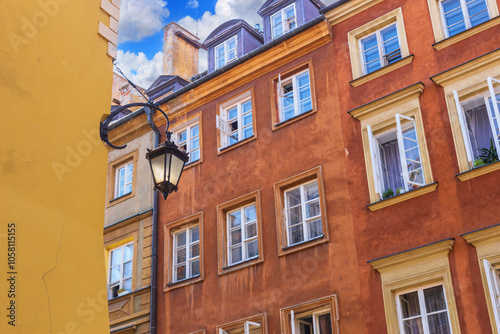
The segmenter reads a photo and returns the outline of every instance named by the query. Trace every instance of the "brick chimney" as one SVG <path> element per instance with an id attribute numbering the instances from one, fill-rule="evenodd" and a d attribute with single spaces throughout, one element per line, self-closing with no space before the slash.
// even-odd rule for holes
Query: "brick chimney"
<path id="1" fill-rule="evenodd" d="M 198 59 L 199 49 L 203 47 L 199 42 L 199 38 L 192 34 L 176 23 L 172 22 L 163 28 L 164 32 L 163 63 L 163 75 L 177 75 L 188 81 L 194 76 L 198 74 Z"/>

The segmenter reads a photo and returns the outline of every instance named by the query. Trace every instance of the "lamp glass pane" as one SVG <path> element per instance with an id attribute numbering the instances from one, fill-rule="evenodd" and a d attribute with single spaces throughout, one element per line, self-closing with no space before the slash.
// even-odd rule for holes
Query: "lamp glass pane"
<path id="1" fill-rule="evenodd" d="M 172 156 L 171 160 L 170 177 L 170 181 L 173 185 L 177 185 L 178 182 L 184 166 L 184 161 L 173 155 Z"/>
<path id="2" fill-rule="evenodd" d="M 157 184 L 162 182 L 165 181 L 165 155 L 159 155 L 159 156 L 152 158 L 151 158 L 150 162 L 154 178 L 155 183 Z M 168 171 L 168 167 L 167 165 L 167 169 Z M 168 165 L 168 160 L 167 163 Z"/>

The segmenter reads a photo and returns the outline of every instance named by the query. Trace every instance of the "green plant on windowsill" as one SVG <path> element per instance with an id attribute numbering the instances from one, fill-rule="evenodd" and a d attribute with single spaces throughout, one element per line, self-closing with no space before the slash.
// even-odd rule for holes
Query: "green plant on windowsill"
<path id="1" fill-rule="evenodd" d="M 129 291 L 128 291 L 123 288 L 119 289 L 117 292 L 118 296 L 121 296 L 129 293 Z"/>
<path id="2" fill-rule="evenodd" d="M 403 191 L 403 188 L 399 187 L 401 188 L 397 188 L 395 193 L 396 195 L 400 195 Z"/>
<path id="3" fill-rule="evenodd" d="M 382 194 L 382 199 L 386 199 L 392 197 L 394 195 L 394 191 L 392 189 L 388 188 L 389 189 L 384 190 Z"/>
<path id="4" fill-rule="evenodd" d="M 495 146 L 492 139 L 490 139 L 490 148 L 483 148 L 479 149 L 480 154 L 473 164 L 474 167 L 478 167 L 487 164 L 494 162 L 499 160 L 498 154 Z"/>

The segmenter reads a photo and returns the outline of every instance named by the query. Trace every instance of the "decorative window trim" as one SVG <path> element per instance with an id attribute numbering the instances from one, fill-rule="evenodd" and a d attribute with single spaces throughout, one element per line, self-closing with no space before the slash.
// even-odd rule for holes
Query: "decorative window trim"
<path id="1" fill-rule="evenodd" d="M 491 19 L 475 27 L 473 27 L 449 38 L 446 38 L 446 34 L 441 13 L 440 4 L 438 3 L 442 0 L 428 0 L 428 5 L 430 13 L 433 31 L 436 43 L 432 46 L 436 49 L 440 50 L 450 45 L 454 44 L 474 35 L 491 27 L 500 23 L 500 20 L 496 19 L 499 14 L 496 0 L 486 0 L 490 16 Z"/>
<path id="2" fill-rule="evenodd" d="M 332 26 L 337 24 L 353 16 L 358 14 L 379 3 L 384 0 L 351 0 L 329 11 L 324 14 L 327 19 Z"/>
<path id="3" fill-rule="evenodd" d="M 240 92 L 235 95 L 228 98 L 216 104 L 217 116 L 220 117 L 222 110 L 227 108 L 239 102 L 240 101 L 249 97 L 251 99 L 252 107 L 253 136 L 242 140 L 232 145 L 221 147 L 222 140 L 222 136 L 221 132 L 217 129 L 217 155 L 223 154 L 247 143 L 253 141 L 257 139 L 257 127 L 256 118 L 257 114 L 255 108 L 256 105 L 255 100 L 255 91 L 254 86 L 250 87 L 250 88 Z"/>
<path id="4" fill-rule="evenodd" d="M 220 325 L 216 327 L 216 333 L 221 334 L 231 330 L 236 329 L 242 326 L 244 326 L 245 322 L 252 322 L 256 323 L 256 322 L 260 323 L 261 334 L 268 334 L 267 323 L 267 313 L 263 313 L 257 315 L 237 320 Z"/>
<path id="5" fill-rule="evenodd" d="M 258 190 L 231 200 L 217 206 L 217 226 L 218 236 L 217 240 L 218 248 L 218 274 L 221 275 L 246 268 L 264 262 L 263 245 L 262 216 L 261 209 L 261 195 L 260 190 Z M 258 245 L 259 257 L 231 265 L 228 264 L 227 243 L 227 212 L 252 203 L 256 204 Z"/>
<path id="6" fill-rule="evenodd" d="M 108 299 L 110 299 L 109 288 L 109 275 L 110 253 L 112 250 L 130 243 L 133 242 L 133 248 L 132 277 L 131 292 L 135 291 L 137 278 L 136 271 L 137 262 L 138 260 L 136 255 L 138 244 L 138 236 L 137 231 L 136 231 L 120 236 L 121 239 L 117 241 L 113 239 L 105 243 L 104 247 L 105 249 L 105 262 L 107 272 L 106 275 L 106 279 Z"/>
<path id="7" fill-rule="evenodd" d="M 173 222 L 164 226 L 164 247 L 165 251 L 164 262 L 164 286 L 163 291 L 165 292 L 188 285 L 203 281 L 204 279 L 204 246 L 203 223 L 203 212 L 200 212 Z M 200 259 L 200 275 L 176 282 L 173 282 L 173 234 L 177 231 L 195 225 L 199 225 L 199 237 Z"/>
<path id="8" fill-rule="evenodd" d="M 117 204 L 122 202 L 130 198 L 135 196 L 136 190 L 137 171 L 138 167 L 137 163 L 138 155 L 138 150 L 136 150 L 124 156 L 113 161 L 108 164 L 107 187 L 107 196 L 106 207 L 110 207 Z M 131 192 L 122 196 L 115 198 L 116 174 L 118 168 L 133 161 L 132 191 Z"/>
<path id="9" fill-rule="evenodd" d="M 275 12 L 269 16 L 271 33 L 271 39 L 273 40 L 293 30 L 285 30 L 285 25 L 286 19 L 284 19 L 284 14 L 286 9 L 293 7 L 294 13 L 294 19 L 296 27 L 294 28 L 295 30 L 298 26 L 297 17 L 297 13 L 296 9 L 295 2 Z M 283 33 L 279 36 L 274 36 L 273 27 L 273 17 L 277 15 L 279 12 L 281 16 L 282 32 Z"/>
<path id="10" fill-rule="evenodd" d="M 487 261 L 491 266 L 496 266 L 500 265 L 500 223 L 486 228 L 471 232 L 461 235 L 467 242 L 476 248 L 481 277 L 485 294 L 488 312 L 493 333 L 500 333 L 500 324 L 499 326 L 500 319 L 497 320 L 494 310 L 493 303 L 490 296 L 489 285 L 485 266 L 482 262 Z"/>
<path id="11" fill-rule="evenodd" d="M 390 12 L 364 25 L 353 30 L 348 33 L 348 40 L 351 62 L 353 77 L 351 84 L 355 87 L 374 79 L 412 62 L 413 56 L 409 57 L 410 55 L 406 37 L 404 24 L 401 7 Z M 396 23 L 402 59 L 392 64 L 385 66 L 378 70 L 365 75 L 363 70 L 362 59 L 362 55 L 360 51 L 359 43 L 361 39 L 393 23 Z"/>
<path id="12" fill-rule="evenodd" d="M 468 62 L 436 75 L 431 78 L 436 84 L 443 87 L 450 123 L 458 163 L 459 171 L 457 178 L 461 181 L 465 181 L 500 169 L 500 163 L 497 162 L 477 168 L 471 169 L 469 163 L 456 103 L 454 90 L 458 97 L 470 97 L 488 90 L 487 79 L 489 76 L 500 80 L 500 49 L 489 53 L 474 59 Z"/>
<path id="13" fill-rule="evenodd" d="M 312 59 L 310 58 L 304 62 L 279 73 L 271 77 L 270 78 L 270 88 L 272 124 L 272 130 L 274 131 L 300 120 L 317 112 L 317 108 L 315 90 L 314 69 Z M 277 93 L 278 89 L 279 79 L 283 80 L 306 69 L 309 69 L 309 75 L 311 95 L 312 110 L 298 115 L 292 118 L 282 122 L 280 120 L 279 97 Z"/>
<path id="14" fill-rule="evenodd" d="M 172 126 L 171 130 L 174 134 L 174 135 L 181 131 L 186 127 L 198 123 L 199 127 L 199 131 L 200 153 L 200 159 L 186 164 L 184 170 L 186 170 L 194 166 L 201 164 L 203 161 L 203 137 L 202 114 L 202 110 L 193 114 L 186 118 L 186 114 L 183 115 L 184 117 L 176 121 Z"/>
<path id="15" fill-rule="evenodd" d="M 399 322 L 396 303 L 396 294 L 410 288 L 432 283 L 438 282 L 442 284 L 445 292 L 452 332 L 454 334 L 460 334 L 459 318 L 456 306 L 448 255 L 452 249 L 454 244 L 454 238 L 445 240 L 392 255 L 369 261 L 368 262 L 372 267 L 380 273 L 381 279 L 388 334 L 399 334 Z"/>
<path id="16" fill-rule="evenodd" d="M 274 184 L 276 218 L 278 250 L 278 255 L 281 256 L 285 255 L 324 243 L 329 241 L 328 225 L 327 221 L 326 204 L 322 171 L 322 167 L 319 166 Z M 316 179 L 318 183 L 319 199 L 323 233 L 323 237 L 308 240 L 300 243 L 289 246 L 287 246 L 287 232 L 286 219 L 284 211 L 285 205 L 284 192 L 292 187 L 308 182 Z"/>
<path id="17" fill-rule="evenodd" d="M 214 50 L 214 66 L 215 70 L 216 70 L 223 67 L 233 61 L 237 59 L 238 59 L 238 35 L 233 35 L 214 47 L 213 52 Z M 227 56 L 229 49 L 227 49 L 227 45 L 229 41 L 233 39 L 234 38 L 235 40 L 235 58 L 234 58 L 230 60 L 227 59 Z M 222 46 L 224 49 L 224 65 L 220 66 L 217 66 L 217 49 Z"/>
<path id="18" fill-rule="evenodd" d="M 360 121 L 365 160 L 365 164 L 368 182 L 370 201 L 368 208 L 373 211 L 409 199 L 422 195 L 431 191 L 436 190 L 437 186 L 434 181 L 428 153 L 419 100 L 424 88 L 423 84 L 419 82 L 415 84 L 388 95 L 349 111 L 352 116 Z M 398 113 L 404 116 L 413 118 L 415 121 L 415 125 L 420 148 L 420 152 L 425 179 L 425 185 L 415 190 L 407 192 L 401 195 L 382 200 L 376 191 L 374 174 L 373 170 L 368 131 L 368 126 L 370 126 L 373 132 L 381 131 L 391 128 L 396 125 L 395 116 Z"/>
<path id="19" fill-rule="evenodd" d="M 333 333 L 339 333 L 340 330 L 339 325 L 339 316 L 337 295 L 329 295 L 331 296 L 324 297 L 307 302 L 284 308 L 280 309 L 280 317 L 281 329 L 282 333 L 287 334 L 293 334 L 291 326 L 292 321 L 292 312 L 294 314 L 310 312 L 321 309 L 329 308 L 331 317 L 331 324 Z"/>
<path id="20" fill-rule="evenodd" d="M 204 329 L 202 330 L 189 333 L 190 334 L 206 334 L 206 330 Z"/>

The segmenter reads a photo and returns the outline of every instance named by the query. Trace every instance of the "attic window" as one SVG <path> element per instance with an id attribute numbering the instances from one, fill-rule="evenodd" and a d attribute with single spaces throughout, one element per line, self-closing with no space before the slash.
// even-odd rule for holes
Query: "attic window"
<path id="1" fill-rule="evenodd" d="M 274 39 L 286 33 L 291 30 L 295 29 L 297 26 L 295 6 L 295 3 L 294 3 L 282 9 L 273 15 L 271 17 L 272 38 Z"/>
<path id="2" fill-rule="evenodd" d="M 227 40 L 215 47 L 215 68 L 217 69 L 224 66 L 237 58 L 237 36 L 233 36 L 233 37 Z"/>

